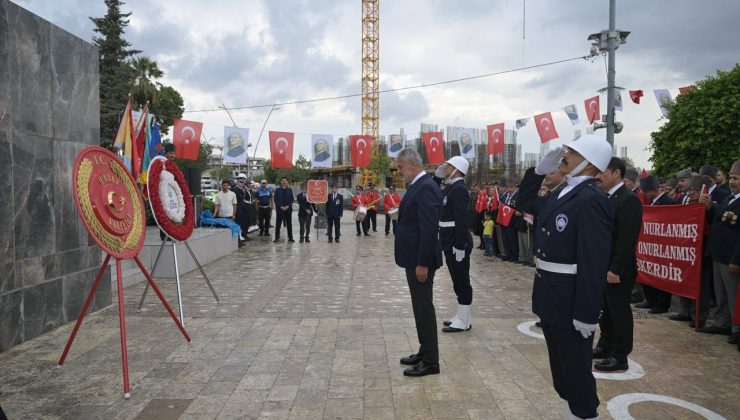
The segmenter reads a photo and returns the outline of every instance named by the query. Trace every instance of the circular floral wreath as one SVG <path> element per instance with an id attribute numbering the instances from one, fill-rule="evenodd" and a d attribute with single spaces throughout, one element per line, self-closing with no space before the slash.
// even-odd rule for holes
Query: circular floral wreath
<path id="1" fill-rule="evenodd" d="M 161 158 L 155 158 L 150 165 L 147 177 L 149 201 L 156 221 L 160 228 L 173 239 L 181 241 L 188 239 L 192 234 L 193 230 L 194 218 L 191 195 L 183 174 L 177 165 L 172 161 Z M 170 192 L 174 194 L 177 206 L 174 210 L 164 204 L 171 198 L 167 197 Z"/>

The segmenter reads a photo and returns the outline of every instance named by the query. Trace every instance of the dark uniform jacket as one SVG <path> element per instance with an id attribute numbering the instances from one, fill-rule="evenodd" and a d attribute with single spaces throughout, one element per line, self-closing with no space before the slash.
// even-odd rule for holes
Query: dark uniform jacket
<path id="1" fill-rule="evenodd" d="M 598 324 L 609 265 L 610 248 L 613 216 L 612 206 L 603 191 L 597 187 L 594 178 L 577 185 L 562 197 L 558 198 L 560 192 L 551 194 L 537 215 L 534 255 L 537 259 L 558 264 L 577 264 L 577 274 L 563 274 L 537 269 L 535 278 L 532 299 L 533 311 L 544 323 L 564 329 L 573 329 L 573 319 L 589 324 Z M 520 186 L 518 199 L 521 206 L 532 208 L 526 204 L 535 199 L 544 176 L 532 172 L 525 175 Z"/>
<path id="2" fill-rule="evenodd" d="M 668 194 L 662 193 L 652 205 L 675 205 L 679 204 L 679 202 L 667 195 Z"/>
<path id="3" fill-rule="evenodd" d="M 636 279 L 637 273 L 635 250 L 642 222 L 642 205 L 639 198 L 622 184 L 608 199 L 613 204 L 614 220 L 612 231 L 609 271 L 619 276 L 622 281 L 630 281 Z"/>
<path id="4" fill-rule="evenodd" d="M 400 204 L 396 234 L 394 240 L 394 251 L 395 261 L 398 266 L 408 269 L 413 269 L 417 266 L 423 266 L 433 270 L 442 266 L 442 253 L 438 235 L 438 224 L 442 199 L 439 187 L 428 174 L 425 174 L 409 186 Z"/>
<path id="5" fill-rule="evenodd" d="M 721 264 L 728 264 L 740 265 L 740 198 L 734 200 L 732 204 L 728 203 L 735 195 L 730 195 L 717 205 L 714 214 L 709 237 L 709 246 L 711 249 L 711 255 L 713 260 Z M 738 217 L 733 224 L 733 217 Z"/>
<path id="6" fill-rule="evenodd" d="M 709 195 L 711 199 L 715 204 L 723 202 L 725 198 L 731 195 L 732 195 L 730 191 L 722 188 L 719 185 L 715 185 L 714 189 L 709 193 Z"/>
<path id="7" fill-rule="evenodd" d="M 337 217 L 341 217 L 343 212 L 343 204 L 344 200 L 341 194 L 337 193 L 335 199 L 333 199 L 334 194 L 329 192 L 326 205 L 326 216 L 329 218 Z"/>
<path id="8" fill-rule="evenodd" d="M 443 251 L 451 251 L 453 247 L 462 250 L 472 250 L 473 246 L 473 238 L 469 228 L 469 214 L 468 212 L 470 195 L 467 187 L 463 179 L 461 179 L 447 186 L 442 192 L 443 197 L 439 220 L 440 224 L 439 231 L 439 239 Z M 442 179 L 433 176 L 435 182 L 440 186 Z M 440 225 L 445 223 L 454 224 L 454 226 L 445 227 Z"/>

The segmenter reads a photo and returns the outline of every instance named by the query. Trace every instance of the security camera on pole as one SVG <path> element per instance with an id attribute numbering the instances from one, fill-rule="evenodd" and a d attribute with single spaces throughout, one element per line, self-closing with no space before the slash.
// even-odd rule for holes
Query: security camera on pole
<path id="1" fill-rule="evenodd" d="M 615 66 L 615 56 L 616 50 L 620 45 L 625 43 L 630 32 L 615 29 L 616 0 L 610 0 L 609 29 L 589 35 L 588 40 L 593 41 L 591 49 L 591 55 L 594 56 L 599 52 L 607 52 L 608 56 L 607 87 L 607 112 L 604 123 L 594 123 L 594 130 L 606 127 L 607 131 L 606 141 L 613 146 L 614 142 L 614 134 L 622 131 L 623 124 L 619 122 L 615 122 Z"/>

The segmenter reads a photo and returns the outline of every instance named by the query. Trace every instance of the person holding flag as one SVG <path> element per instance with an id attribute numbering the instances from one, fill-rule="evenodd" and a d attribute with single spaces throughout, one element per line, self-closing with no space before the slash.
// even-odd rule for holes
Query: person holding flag
<path id="1" fill-rule="evenodd" d="M 488 202 L 488 184 L 486 183 L 477 195 L 475 206 L 475 227 L 474 231 L 475 235 L 479 236 L 480 242 L 478 249 L 485 249 L 483 238 L 483 222 L 486 209 L 486 206 Z"/>
<path id="2" fill-rule="evenodd" d="M 448 178 L 448 183 L 442 191 L 443 197 L 439 220 L 439 239 L 453 284 L 453 288 L 457 297 L 458 309 L 454 317 L 448 321 L 444 321 L 443 332 L 463 332 L 471 329 L 471 317 L 470 312 L 472 301 L 473 292 L 470 282 L 470 256 L 474 243 L 470 230 L 467 210 L 469 197 L 469 191 L 463 179 L 469 168 L 469 162 L 461 156 L 454 156 L 436 169 L 433 179 L 438 185 L 442 184 L 443 179 Z"/>

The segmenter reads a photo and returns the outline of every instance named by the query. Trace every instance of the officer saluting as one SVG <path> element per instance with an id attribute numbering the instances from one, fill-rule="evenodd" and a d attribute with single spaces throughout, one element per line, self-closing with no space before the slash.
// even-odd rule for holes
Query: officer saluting
<path id="1" fill-rule="evenodd" d="M 612 207 L 603 191 L 596 186 L 595 175 L 607 169 L 613 149 L 606 141 L 594 135 L 585 135 L 566 145 L 550 151 L 538 164 L 535 171 L 526 174 L 520 186 L 518 198 L 519 204 L 535 199 L 544 175 L 559 168 L 566 176 L 567 185 L 559 192 L 551 194 L 539 210 L 535 243 L 535 260 L 537 267 L 532 300 L 533 310 L 541 319 L 548 350 L 554 389 L 568 404 L 567 416 L 582 418 L 597 418 L 599 402 L 592 370 L 592 352 L 593 334 L 598 323 L 609 264 L 610 248 L 613 214 Z"/>
<path id="2" fill-rule="evenodd" d="M 443 332 L 460 332 L 470 330 L 471 326 L 470 310 L 473 292 L 470 283 L 469 271 L 470 267 L 470 256 L 473 246 L 473 239 L 469 228 L 470 224 L 468 210 L 470 195 L 467 187 L 464 181 L 464 177 L 469 168 L 469 162 L 461 156 L 454 156 L 436 170 L 433 180 L 441 185 L 443 178 L 449 178 L 448 183 L 443 192 L 442 208 L 440 212 L 439 227 L 439 235 L 441 246 L 444 252 L 446 264 L 453 282 L 453 286 L 458 302 L 458 309 L 456 314 L 450 321 L 444 321 Z"/>

